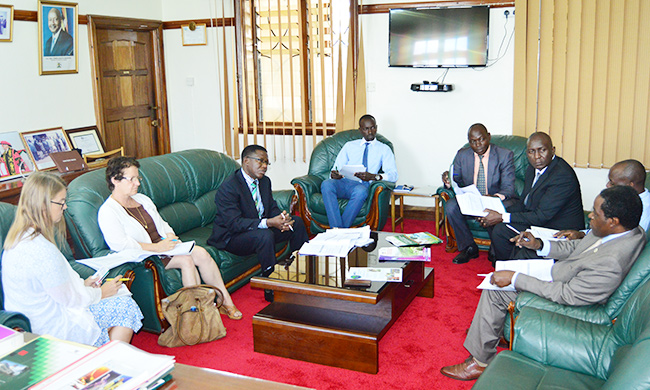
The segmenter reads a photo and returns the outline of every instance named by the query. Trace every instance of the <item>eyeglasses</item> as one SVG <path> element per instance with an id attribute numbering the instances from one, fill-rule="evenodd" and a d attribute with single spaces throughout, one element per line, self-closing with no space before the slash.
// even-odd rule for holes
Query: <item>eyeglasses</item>
<path id="1" fill-rule="evenodd" d="M 58 202 L 51 200 L 51 203 L 55 204 L 60 206 L 62 210 L 65 207 L 66 203 L 66 202 L 64 199 L 62 202 Z"/>
<path id="2" fill-rule="evenodd" d="M 253 157 L 249 156 L 248 158 L 256 160 L 261 164 L 259 165 L 265 165 L 269 166 L 272 164 L 267 160 L 262 159 L 255 157 Z"/>
<path id="3" fill-rule="evenodd" d="M 135 180 L 138 180 L 136 181 L 140 182 L 144 179 L 140 176 L 133 176 L 131 177 L 123 176 L 122 179 L 127 181 L 132 182 Z"/>

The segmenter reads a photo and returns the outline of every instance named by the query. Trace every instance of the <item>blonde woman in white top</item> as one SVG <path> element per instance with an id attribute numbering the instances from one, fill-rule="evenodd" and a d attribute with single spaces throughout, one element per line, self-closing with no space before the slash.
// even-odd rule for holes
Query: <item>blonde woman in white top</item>
<path id="1" fill-rule="evenodd" d="M 66 208 L 66 185 L 59 177 L 48 173 L 37 172 L 29 176 L 23 186 L 15 218 L 5 240 L 2 261 L 2 278 L 6 309 L 23 313 L 29 318 L 33 332 L 37 334 L 49 334 L 61 339 L 99 346 L 111 340 L 130 342 L 132 335 L 141 328 L 142 312 L 130 296 L 114 296 L 122 285 L 120 276 L 100 286 L 92 276 L 84 280 L 74 271 L 55 243 L 65 241 L 65 225 L 62 214 Z"/>

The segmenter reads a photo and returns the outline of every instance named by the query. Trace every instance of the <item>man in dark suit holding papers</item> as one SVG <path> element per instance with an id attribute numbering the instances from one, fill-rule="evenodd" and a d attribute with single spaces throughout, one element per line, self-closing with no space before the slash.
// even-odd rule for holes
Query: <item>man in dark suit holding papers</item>
<path id="1" fill-rule="evenodd" d="M 529 162 L 529 166 L 526 171 L 524 189 L 520 199 L 513 205 L 506 207 L 507 213 L 501 214 L 492 210 L 488 210 L 488 216 L 478 218 L 479 223 L 488 229 L 490 236 L 496 260 L 506 260 L 511 258 L 514 246 L 510 239 L 517 234 L 505 225 L 509 224 L 519 231 L 524 231 L 531 226 L 537 226 L 560 230 L 565 229 L 572 229 L 579 230 L 584 228 L 584 214 L 579 183 L 573 168 L 563 159 L 555 155 L 555 148 L 550 137 L 544 132 L 535 132 L 528 138 L 527 147 L 527 155 Z"/>
<path id="2" fill-rule="evenodd" d="M 494 272 L 490 282 L 498 287 L 513 285 L 517 291 L 483 290 L 464 344 L 471 356 L 462 363 L 441 368 L 441 373 L 454 379 L 465 380 L 476 380 L 496 355 L 496 348 L 503 331 L 509 303 L 515 300 L 519 291 L 527 291 L 562 305 L 581 306 L 604 303 L 619 286 L 645 245 L 645 231 L 638 226 L 642 210 L 641 200 L 633 189 L 627 186 L 616 186 L 602 191 L 595 200 L 593 211 L 590 215 L 592 229 L 584 239 L 568 241 L 550 241 L 537 239 L 528 232 L 521 233 L 512 239 L 515 245 L 537 251 L 538 256 L 557 259 L 551 270 L 552 282 L 543 281 L 531 276 L 506 270 Z"/>
<path id="3" fill-rule="evenodd" d="M 452 178 L 459 187 L 464 187 L 475 184 L 482 195 L 491 195 L 499 197 L 502 201 L 511 200 L 516 196 L 514 183 L 515 179 L 515 171 L 513 159 L 513 152 L 505 148 L 490 144 L 491 136 L 483 124 L 477 123 L 470 126 L 468 133 L 469 148 L 463 148 L 458 151 L 454 160 Z M 459 254 L 453 259 L 453 263 L 458 264 L 467 263 L 470 259 L 478 257 L 478 248 L 475 242 L 467 224 L 467 218 L 474 218 L 462 215 L 456 198 L 452 198 L 445 205 L 445 214 L 455 233 Z"/>

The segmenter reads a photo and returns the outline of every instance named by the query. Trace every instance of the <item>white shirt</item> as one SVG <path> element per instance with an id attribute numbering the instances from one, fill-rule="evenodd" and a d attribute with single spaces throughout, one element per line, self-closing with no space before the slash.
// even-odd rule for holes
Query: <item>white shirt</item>
<path id="1" fill-rule="evenodd" d="M 391 182 L 396 182 L 398 178 L 397 170 L 394 155 L 389 146 L 375 139 L 369 142 L 368 149 L 368 167 L 367 171 L 376 175 L 380 170 L 383 170 L 382 179 Z M 347 142 L 340 151 L 334 163 L 333 170 L 339 170 L 346 165 L 363 165 L 363 156 L 365 148 L 366 140 L 362 138 L 360 139 Z"/>
<path id="2" fill-rule="evenodd" d="M 639 226 L 643 228 L 647 233 L 650 223 L 650 192 L 646 188 L 639 196 L 642 202 L 643 210 L 640 221 Z"/>
<path id="3" fill-rule="evenodd" d="M 72 268 L 58 248 L 41 234 L 32 239 L 24 238 L 13 248 L 4 251 L 2 258 L 2 280 L 5 298 L 4 303 L 6 310 L 21 312 L 29 318 L 33 334 L 48 334 L 61 339 L 92 345 L 100 335 L 100 329 L 88 307 L 101 301 L 101 288 L 86 287 L 83 280 Z M 28 237 L 29 231 L 24 237 Z"/>
<path id="4" fill-rule="evenodd" d="M 144 228 L 136 219 L 129 215 L 125 209 L 113 198 L 109 197 L 100 208 L 98 212 L 98 223 L 107 244 L 112 251 L 118 252 L 127 249 L 142 249 L 139 243 L 152 243 L 149 235 Z M 138 193 L 132 196 L 132 199 L 140 203 L 153 219 L 157 231 L 161 238 L 165 238 L 169 234 L 174 234 L 173 230 L 169 224 L 163 220 L 150 198 L 143 194 Z"/>

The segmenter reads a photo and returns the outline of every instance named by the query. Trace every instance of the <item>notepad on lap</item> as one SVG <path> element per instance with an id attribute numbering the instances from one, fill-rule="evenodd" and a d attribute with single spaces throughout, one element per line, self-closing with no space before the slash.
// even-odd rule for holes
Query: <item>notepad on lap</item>
<path id="1" fill-rule="evenodd" d="M 543 281 L 552 281 L 552 276 L 551 272 L 554 261 L 553 259 L 533 259 L 529 260 L 519 260 L 497 261 L 495 267 L 495 271 L 508 270 L 518 272 L 534 277 Z M 496 286 L 490 283 L 492 273 L 488 274 L 477 288 L 481 289 L 511 291 L 515 291 L 515 287 L 512 284 L 502 288 Z"/>
<path id="2" fill-rule="evenodd" d="M 472 193 L 456 194 L 456 197 L 459 207 L 462 214 L 472 216 L 485 216 L 488 214 L 483 210 L 490 209 L 502 214 L 507 213 L 500 198 L 487 196 L 478 196 Z"/>

